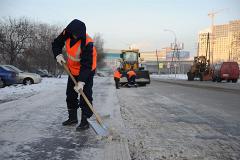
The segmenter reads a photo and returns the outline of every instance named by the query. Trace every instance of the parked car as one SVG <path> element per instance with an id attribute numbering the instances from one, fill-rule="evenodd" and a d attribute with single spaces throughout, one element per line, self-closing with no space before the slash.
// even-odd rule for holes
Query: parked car
<path id="1" fill-rule="evenodd" d="M 35 73 L 39 74 L 41 77 L 48 77 L 48 74 L 44 72 L 41 70 L 37 70 Z"/>
<path id="2" fill-rule="evenodd" d="M 40 83 L 42 79 L 39 74 L 25 72 L 12 65 L 3 65 L 3 66 L 8 68 L 13 71 L 17 73 L 17 83 L 23 84 L 25 85 L 29 84 L 27 85 L 33 84 Z"/>
<path id="3" fill-rule="evenodd" d="M 213 72 L 213 78 L 212 76 L 213 81 L 221 82 L 222 80 L 226 80 L 228 82 L 233 81 L 231 82 L 236 83 L 238 81 L 239 75 L 239 66 L 237 62 L 224 62 L 214 65 Z"/>
<path id="4" fill-rule="evenodd" d="M 15 72 L 8 68 L 3 66 L 0 66 L 0 77 L 3 84 L 3 87 L 9 85 L 15 84 L 17 83 L 16 76 L 17 75 L 16 72 Z"/>
<path id="5" fill-rule="evenodd" d="M 48 77 L 48 74 L 39 69 L 40 70 L 35 69 L 30 71 L 33 73 L 35 73 L 41 76 L 42 77 Z"/>
<path id="6" fill-rule="evenodd" d="M 53 75 L 49 73 L 45 68 L 44 70 L 40 70 L 48 76 L 46 77 L 53 77 Z"/>
<path id="7" fill-rule="evenodd" d="M 33 73 L 39 74 L 41 77 L 52 77 L 54 76 L 47 71 L 47 70 L 38 69 L 34 69 L 30 71 Z"/>

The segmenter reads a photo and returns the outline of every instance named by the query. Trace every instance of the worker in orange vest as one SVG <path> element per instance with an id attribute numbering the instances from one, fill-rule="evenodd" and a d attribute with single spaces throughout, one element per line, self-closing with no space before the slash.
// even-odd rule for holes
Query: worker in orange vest
<path id="1" fill-rule="evenodd" d="M 128 83 L 130 85 L 134 85 L 135 84 L 136 74 L 132 67 L 131 68 L 127 73 Z"/>
<path id="2" fill-rule="evenodd" d="M 92 96 L 93 79 L 95 72 L 96 68 L 97 54 L 96 49 L 94 46 L 92 38 L 86 33 L 86 27 L 84 23 L 79 20 L 75 19 L 68 24 L 68 25 L 57 38 L 53 40 L 52 46 L 52 50 L 57 62 L 61 65 L 66 62 L 63 56 L 62 51 L 65 44 L 67 55 L 67 65 L 70 71 L 76 80 L 77 82 L 76 87 L 74 83 L 69 76 L 68 78 L 66 94 L 66 98 L 68 113 L 68 119 L 61 124 L 65 126 L 68 125 L 78 124 L 77 109 L 80 107 L 82 111 L 80 125 L 76 129 L 77 131 L 81 131 L 89 128 L 89 124 L 87 119 L 91 117 L 93 113 L 92 112 L 85 101 L 81 95 L 79 103 L 78 96 L 78 92 L 81 88 L 85 94 L 90 102 L 91 104 L 93 99 Z"/>
<path id="3" fill-rule="evenodd" d="M 120 68 L 116 68 L 118 69 L 114 72 L 114 77 L 116 88 L 117 89 L 121 89 L 119 87 L 119 83 L 120 79 L 122 76 L 122 74 L 120 72 Z"/>

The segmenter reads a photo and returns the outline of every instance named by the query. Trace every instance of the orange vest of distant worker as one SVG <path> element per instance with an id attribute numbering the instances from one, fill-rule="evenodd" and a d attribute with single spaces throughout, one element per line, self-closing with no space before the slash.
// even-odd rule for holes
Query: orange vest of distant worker
<path id="1" fill-rule="evenodd" d="M 80 40 L 75 44 L 71 47 L 70 46 L 70 38 L 68 38 L 65 45 L 66 47 L 67 57 L 68 55 L 67 64 L 69 69 L 74 76 L 78 76 L 80 72 L 81 65 L 80 64 L 82 50 L 81 49 L 81 40 Z M 96 68 L 97 54 L 96 49 L 97 48 L 93 47 L 93 53 L 92 66 L 92 70 L 95 70 Z M 86 37 L 86 45 L 87 47 L 88 43 L 93 42 L 93 40 L 87 34 Z"/>
<path id="2" fill-rule="evenodd" d="M 128 77 L 131 78 L 132 76 L 136 76 L 136 73 L 132 70 L 131 70 L 127 72 Z"/>
<path id="3" fill-rule="evenodd" d="M 114 78 L 119 78 L 120 79 L 122 75 L 121 75 L 119 71 L 115 71 L 114 74 Z"/>

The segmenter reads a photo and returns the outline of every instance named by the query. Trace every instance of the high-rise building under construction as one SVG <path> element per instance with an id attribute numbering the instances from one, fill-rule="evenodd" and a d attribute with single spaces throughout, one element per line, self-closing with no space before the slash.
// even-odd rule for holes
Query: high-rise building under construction
<path id="1" fill-rule="evenodd" d="M 199 32 L 198 42 L 199 44 L 199 55 L 206 55 L 207 49 L 207 36 L 209 32 L 210 36 L 214 36 L 209 40 L 209 45 L 213 45 L 210 47 L 213 51 L 210 51 L 210 56 L 211 62 L 215 63 L 219 62 L 228 61 L 235 61 L 239 63 L 240 65 L 240 20 L 233 20 L 235 21 L 231 21 L 227 24 L 217 25 L 214 26 L 213 30 L 213 34 L 211 33 L 211 29 L 206 29 L 202 31 Z M 210 41 L 213 40 L 212 42 Z"/>

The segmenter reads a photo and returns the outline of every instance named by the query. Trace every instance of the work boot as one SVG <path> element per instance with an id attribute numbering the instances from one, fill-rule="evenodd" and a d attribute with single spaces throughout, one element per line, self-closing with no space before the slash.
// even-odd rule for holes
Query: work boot
<path id="1" fill-rule="evenodd" d="M 64 126 L 77 124 L 78 122 L 77 114 L 77 110 L 75 109 L 69 109 L 68 112 L 69 116 L 68 120 L 64 121 L 62 124 Z"/>
<path id="2" fill-rule="evenodd" d="M 81 131 L 85 130 L 89 128 L 89 124 L 87 120 L 87 117 L 86 116 L 82 116 L 82 118 L 80 124 L 76 129 L 76 131 Z"/>

